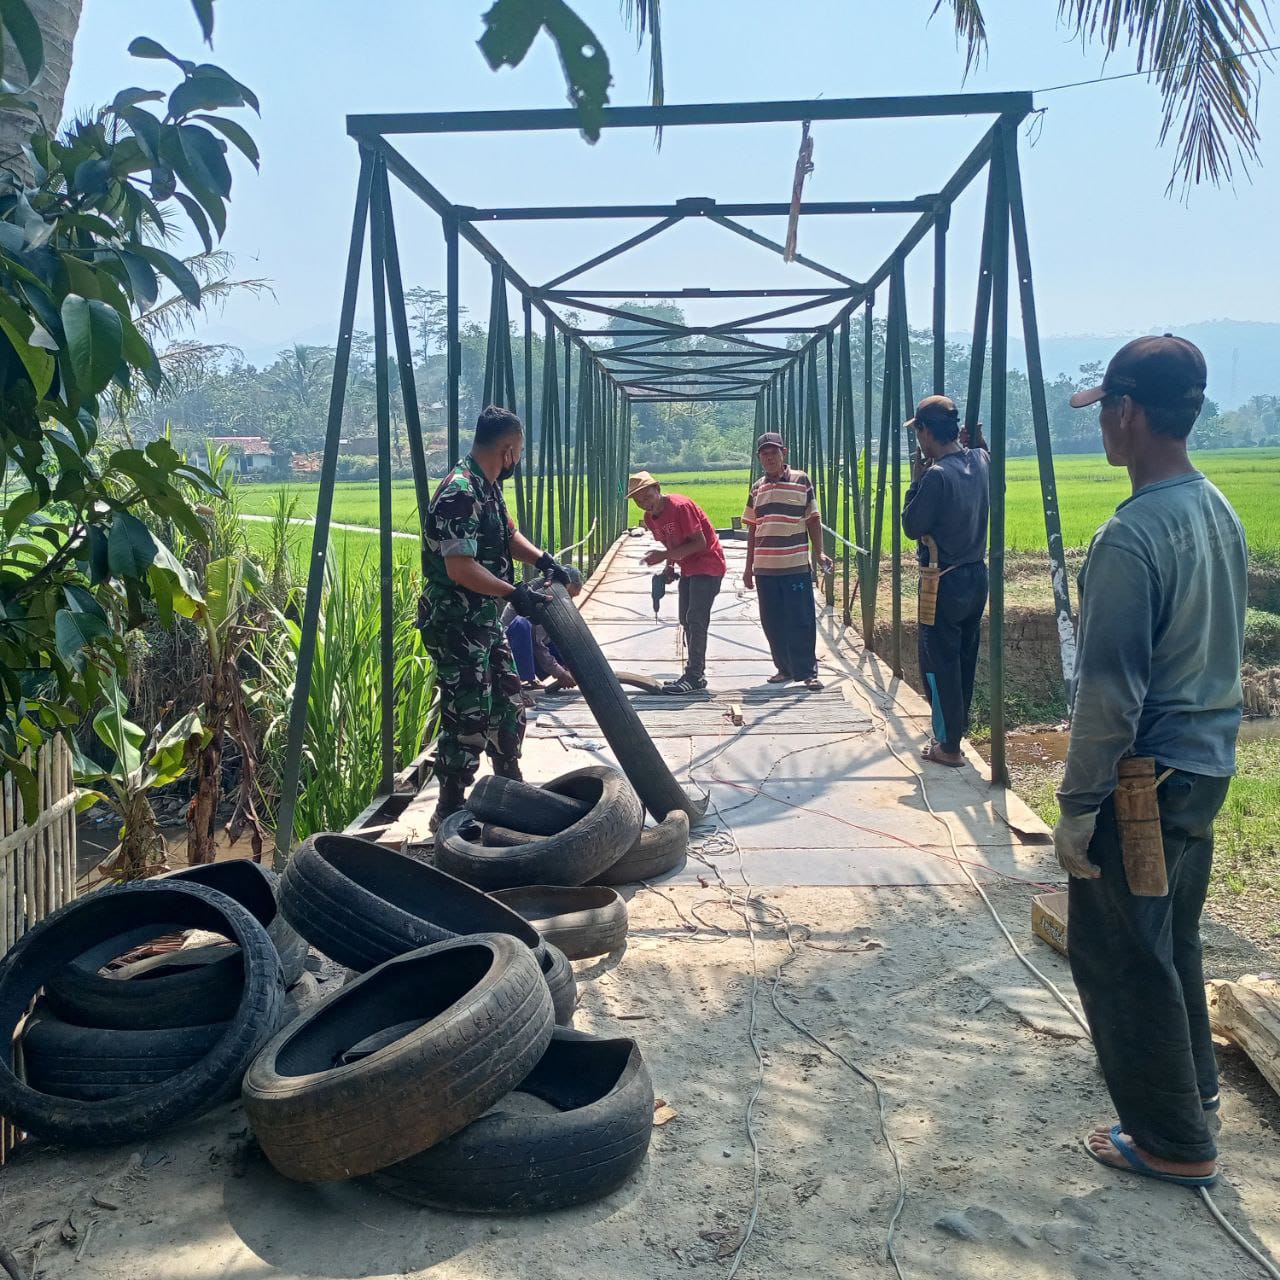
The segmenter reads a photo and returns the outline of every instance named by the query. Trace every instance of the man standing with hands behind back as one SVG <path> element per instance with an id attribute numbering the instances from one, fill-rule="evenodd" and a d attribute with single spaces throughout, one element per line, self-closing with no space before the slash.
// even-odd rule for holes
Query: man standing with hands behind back
<path id="1" fill-rule="evenodd" d="M 1205 400 L 1206 366 L 1200 350 L 1185 340 L 1168 335 L 1137 338 L 1113 357 L 1101 386 L 1072 396 L 1073 408 L 1099 404 L 1102 440 L 1109 464 L 1128 469 L 1133 491 L 1095 535 L 1081 576 L 1076 694 L 1055 841 L 1059 862 L 1069 874 L 1068 950 L 1071 966 L 1116 1116 L 1085 1136 L 1087 1154 L 1109 1167 L 1191 1187 L 1208 1186 L 1217 1179 L 1216 1149 L 1207 1118 L 1219 1106 L 1219 1086 L 1204 986 L 1199 925 L 1212 865 L 1214 820 L 1228 792 L 1242 707 L 1241 673 L 1248 556 L 1242 526 L 1224 496 L 1192 465 L 1186 440 Z M 1130 851 L 1115 799 L 1120 762 L 1128 755 L 1148 774 L 1158 810 L 1164 875 L 1144 883 L 1137 845 Z"/>
<path id="2" fill-rule="evenodd" d="M 666 562 L 668 575 L 678 567 L 680 574 L 678 593 L 679 621 L 685 632 L 686 652 L 685 670 L 681 677 L 662 686 L 665 693 L 680 694 L 706 689 L 705 656 L 712 607 L 726 571 L 726 561 L 717 534 L 705 512 L 689 498 L 678 494 L 664 495 L 659 484 L 647 470 L 630 475 L 626 496 L 642 509 L 644 525 L 664 547 L 647 552 L 642 561 L 651 568 Z"/>
<path id="3" fill-rule="evenodd" d="M 982 619 L 988 596 L 988 573 L 985 562 L 989 509 L 989 458 L 979 423 L 972 449 L 960 423 L 957 407 L 949 397 L 932 394 L 919 402 L 915 416 L 905 425 L 916 432 L 917 446 L 912 466 L 912 482 L 905 496 L 901 519 L 904 534 L 920 543 L 919 562 L 937 571 L 934 617 L 918 623 L 918 648 L 922 683 L 932 709 L 932 739 L 923 751 L 923 759 L 953 768 L 965 764 L 960 742 L 967 732 L 974 688 Z"/>
<path id="4" fill-rule="evenodd" d="M 801 680 L 811 691 L 823 688 L 818 676 L 816 649 L 817 632 L 810 545 L 824 573 L 830 573 L 833 564 L 822 548 L 822 527 L 812 483 L 806 473 L 790 468 L 782 435 L 767 431 L 755 442 L 763 474 L 751 488 L 743 518 L 748 528 L 748 545 L 742 583 L 747 590 L 758 589 L 761 620 L 777 672 L 766 681 L 771 685 Z"/>

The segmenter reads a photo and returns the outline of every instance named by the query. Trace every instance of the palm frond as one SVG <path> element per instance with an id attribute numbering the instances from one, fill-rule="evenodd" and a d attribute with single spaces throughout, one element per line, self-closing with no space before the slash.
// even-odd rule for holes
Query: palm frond
<path id="1" fill-rule="evenodd" d="M 628 28 L 635 31 L 638 47 L 647 35 L 650 42 L 650 69 L 649 84 L 651 105 L 660 106 L 664 104 L 665 95 L 661 25 L 660 0 L 620 0 L 624 20 Z"/>
<path id="2" fill-rule="evenodd" d="M 199 281 L 201 292 L 201 308 L 195 308 L 179 293 L 171 291 L 147 311 L 135 318 L 135 325 L 149 342 L 172 341 L 195 332 L 200 320 L 209 314 L 210 304 L 220 307 L 231 295 L 246 292 L 258 297 L 264 293 L 274 294 L 269 281 L 263 278 L 233 279 L 230 274 L 235 268 L 235 258 L 224 249 L 201 253 L 186 258 L 183 263 Z"/>
<path id="3" fill-rule="evenodd" d="M 199 385 L 210 372 L 229 358 L 243 358 L 243 350 L 231 344 L 206 343 L 195 340 L 173 342 L 157 355 L 164 378 L 162 393 L 169 395 L 175 395 Z"/>
<path id="4" fill-rule="evenodd" d="M 1163 98 L 1162 145 L 1177 131 L 1177 153 L 1169 190 L 1180 182 L 1184 193 L 1203 181 L 1230 182 L 1236 162 L 1244 166 L 1258 159 L 1259 130 L 1255 121 L 1262 73 L 1271 65 L 1265 56 L 1271 24 L 1266 0 L 1090 0 L 1059 0 L 1059 19 L 1084 41 L 1099 41 L 1109 56 L 1123 40 L 1137 48 L 1137 70 L 1154 77 Z"/>
<path id="5" fill-rule="evenodd" d="M 987 37 L 984 17 L 978 0 L 935 0 L 931 18 L 947 3 L 954 11 L 956 42 L 963 42 L 965 47 L 965 74 L 966 78 L 987 50 Z"/>

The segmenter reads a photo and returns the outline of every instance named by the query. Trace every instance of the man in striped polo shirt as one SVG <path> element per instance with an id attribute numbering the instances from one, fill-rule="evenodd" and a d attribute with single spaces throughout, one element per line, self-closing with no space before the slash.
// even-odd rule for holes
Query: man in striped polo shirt
<path id="1" fill-rule="evenodd" d="M 810 545 L 824 572 L 831 572 L 831 559 L 823 552 L 821 521 L 812 484 L 806 473 L 788 467 L 786 445 L 779 433 L 765 432 L 755 444 L 763 473 L 751 489 L 743 518 L 749 532 L 743 583 L 747 590 L 758 590 L 761 620 L 777 672 L 767 680 L 772 685 L 801 680 L 808 689 L 820 689 L 816 653 L 816 625 Z"/>

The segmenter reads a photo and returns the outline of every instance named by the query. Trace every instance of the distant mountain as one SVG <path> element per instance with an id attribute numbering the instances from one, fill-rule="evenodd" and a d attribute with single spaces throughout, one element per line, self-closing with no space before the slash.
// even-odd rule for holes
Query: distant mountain
<path id="1" fill-rule="evenodd" d="M 1204 352 L 1209 371 L 1208 395 L 1223 409 L 1235 408 L 1258 394 L 1280 394 L 1280 323 L 1219 320 L 1180 325 L 1154 326 L 1145 333 L 1171 332 L 1195 342 Z M 1096 361 L 1106 362 L 1123 342 L 1143 334 L 1136 331 L 1106 335 L 1074 335 L 1041 338 L 1042 359 L 1047 380 L 1060 373 L 1073 374 L 1084 364 Z M 1017 323 L 1016 308 L 1011 316 L 1010 363 L 1025 370 L 1025 353 L 1020 337 L 1016 342 L 1013 331 Z M 965 341 L 964 335 L 956 335 L 956 340 Z"/>

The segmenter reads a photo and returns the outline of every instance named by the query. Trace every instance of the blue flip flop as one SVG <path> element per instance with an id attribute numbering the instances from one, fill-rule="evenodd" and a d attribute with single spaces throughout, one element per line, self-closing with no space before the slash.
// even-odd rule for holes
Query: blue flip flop
<path id="1" fill-rule="evenodd" d="M 1202 1110 L 1207 1113 L 1213 1113 L 1219 1111 L 1221 1104 L 1220 1093 L 1208 1098 L 1201 1097 Z"/>
<path id="2" fill-rule="evenodd" d="M 1140 1156 L 1129 1139 L 1124 1136 L 1118 1123 L 1109 1130 L 1110 1141 L 1130 1167 L 1131 1171 L 1141 1176 L 1189 1188 L 1205 1188 L 1215 1186 L 1219 1176 L 1216 1171 L 1209 1175 L 1187 1176 L 1171 1174 L 1153 1168 Z M 1083 1142 L 1086 1153 L 1094 1160 L 1105 1167 L 1125 1171 L 1095 1153 L 1090 1146 L 1087 1134 Z"/>

